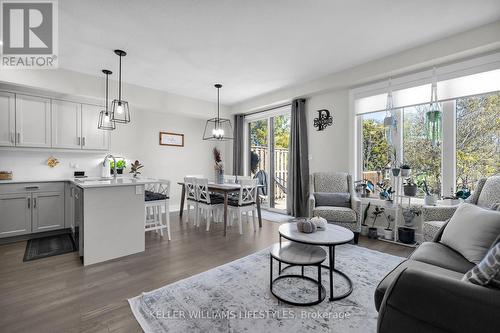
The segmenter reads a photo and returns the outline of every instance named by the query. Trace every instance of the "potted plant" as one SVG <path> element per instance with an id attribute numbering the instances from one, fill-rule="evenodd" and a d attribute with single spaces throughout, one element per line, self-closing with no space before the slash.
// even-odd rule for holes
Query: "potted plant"
<path id="1" fill-rule="evenodd" d="M 133 173 L 133 177 L 136 178 L 137 178 L 140 173 L 141 175 L 141 172 L 137 171 L 143 167 L 138 160 L 135 160 L 135 162 L 131 164 L 131 169 L 130 173 Z"/>
<path id="2" fill-rule="evenodd" d="M 364 211 L 363 220 L 361 226 L 361 235 L 364 236 L 368 236 L 368 232 L 369 228 L 367 223 L 366 222 L 368 215 L 369 210 L 371 205 L 371 203 L 369 202 Z"/>
<path id="3" fill-rule="evenodd" d="M 125 160 L 119 160 L 116 162 L 116 166 L 117 174 L 123 174 L 123 171 L 126 166 L 126 164 Z M 114 174 L 114 161 L 110 161 L 110 170 L 111 174 Z"/>
<path id="4" fill-rule="evenodd" d="M 407 178 L 403 186 L 403 191 L 405 196 L 414 197 L 417 195 L 418 187 L 416 183 L 414 182 L 412 178 Z"/>
<path id="5" fill-rule="evenodd" d="M 435 206 L 437 202 L 437 198 L 432 194 L 426 181 L 427 180 L 423 180 L 420 187 L 422 187 L 421 188 L 425 194 L 424 200 L 424 204 L 428 206 Z"/>
<path id="6" fill-rule="evenodd" d="M 391 227 L 391 221 L 392 223 L 395 219 L 390 215 L 388 215 L 387 218 L 387 225 L 385 229 L 384 230 L 384 238 L 388 240 L 392 240 L 393 238 L 393 230 Z"/>
<path id="7" fill-rule="evenodd" d="M 411 173 L 411 166 L 408 164 L 403 164 L 400 166 L 401 176 L 404 177 L 409 177 Z"/>
<path id="8" fill-rule="evenodd" d="M 391 154 L 391 158 L 389 162 L 392 167 L 391 171 L 392 171 L 393 176 L 395 177 L 399 176 L 400 172 L 400 168 L 398 166 L 397 157 L 397 153 L 395 148 L 393 146 Z"/>
<path id="9" fill-rule="evenodd" d="M 379 208 L 378 205 L 372 213 L 373 215 L 373 219 L 372 226 L 369 228 L 368 233 L 368 237 L 370 238 L 377 239 L 378 237 L 378 228 L 375 227 L 375 224 L 377 219 L 380 215 L 384 214 L 385 210 L 384 208 Z"/>

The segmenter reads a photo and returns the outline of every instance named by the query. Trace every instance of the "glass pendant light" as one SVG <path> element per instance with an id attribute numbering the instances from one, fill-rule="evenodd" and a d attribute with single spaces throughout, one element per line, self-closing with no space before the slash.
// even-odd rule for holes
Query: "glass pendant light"
<path id="1" fill-rule="evenodd" d="M 111 113 L 109 109 L 108 108 L 108 86 L 109 77 L 112 73 L 111 71 L 104 69 L 101 71 L 106 75 L 105 94 L 105 110 L 100 111 L 98 125 L 98 129 L 105 130 L 113 130 L 117 127 L 116 126 L 115 122 L 111 119 Z"/>
<path id="2" fill-rule="evenodd" d="M 391 147 L 393 144 L 393 139 L 394 135 L 397 130 L 397 126 L 396 111 L 394 110 L 392 90 L 391 79 L 389 79 L 388 91 L 386 107 L 386 115 L 384 119 L 385 136 L 388 143 Z"/>
<path id="3" fill-rule="evenodd" d="M 117 123 L 130 123 L 130 117 L 129 106 L 127 101 L 122 100 L 122 84 L 121 80 L 122 66 L 122 58 L 128 54 L 122 50 L 114 50 L 114 53 L 119 56 L 119 70 L 118 95 L 118 99 L 114 99 L 112 103 L 112 117 L 111 119 Z"/>
<path id="4" fill-rule="evenodd" d="M 203 139 L 204 140 L 224 141 L 233 139 L 232 135 L 233 133 L 231 122 L 230 119 L 220 118 L 220 98 L 219 91 L 222 86 L 221 84 L 216 84 L 214 85 L 217 90 L 217 117 L 207 120 L 204 132 Z"/>
<path id="5" fill-rule="evenodd" d="M 437 80 L 436 69 L 434 66 L 433 71 L 433 81 L 431 87 L 431 99 L 430 103 L 429 108 L 426 113 L 426 127 L 425 127 L 428 140 L 430 140 L 433 147 L 440 145 L 442 137 L 442 110 L 440 104 L 438 103 L 437 88 Z"/>

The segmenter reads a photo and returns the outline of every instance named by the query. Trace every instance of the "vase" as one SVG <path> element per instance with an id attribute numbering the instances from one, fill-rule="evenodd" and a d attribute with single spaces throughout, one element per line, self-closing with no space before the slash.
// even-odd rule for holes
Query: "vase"
<path id="1" fill-rule="evenodd" d="M 403 186 L 403 191 L 405 196 L 414 197 L 417 195 L 418 187 L 415 185 L 407 185 Z"/>
<path id="2" fill-rule="evenodd" d="M 224 182 L 224 171 L 221 169 L 217 169 L 216 167 L 215 171 L 215 175 L 214 180 L 216 184 L 223 184 Z"/>
<path id="3" fill-rule="evenodd" d="M 364 236 L 368 236 L 369 229 L 368 225 L 361 225 L 361 235 Z"/>
<path id="4" fill-rule="evenodd" d="M 387 240 L 392 240 L 393 238 L 393 230 L 391 229 L 384 229 L 384 238 Z"/>
<path id="5" fill-rule="evenodd" d="M 411 173 L 411 169 L 400 169 L 401 173 L 401 176 L 404 177 L 409 177 Z"/>
<path id="6" fill-rule="evenodd" d="M 437 200 L 436 196 L 432 195 L 425 195 L 424 202 L 425 200 L 425 205 L 430 206 L 436 206 Z"/>
<path id="7" fill-rule="evenodd" d="M 373 239 L 377 239 L 378 237 L 378 229 L 375 227 L 370 227 L 368 231 L 368 237 Z"/>

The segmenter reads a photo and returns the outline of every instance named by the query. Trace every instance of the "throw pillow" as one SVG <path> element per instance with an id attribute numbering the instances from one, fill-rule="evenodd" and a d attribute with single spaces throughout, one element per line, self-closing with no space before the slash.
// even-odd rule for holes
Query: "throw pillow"
<path id="1" fill-rule="evenodd" d="M 492 205 L 491 208 L 493 210 L 500 211 L 500 203 L 496 203 Z"/>
<path id="2" fill-rule="evenodd" d="M 500 288 L 500 243 L 498 243 L 490 249 L 484 259 L 478 264 L 470 270 L 463 275 L 462 281 L 470 282 L 475 284 L 482 285 L 486 285 L 497 288 Z"/>
<path id="3" fill-rule="evenodd" d="M 457 209 L 444 230 L 440 242 L 458 252 L 471 262 L 478 264 L 485 256 L 494 241 L 500 233 L 500 212 L 482 208 L 468 203 L 463 203 Z"/>
<path id="4" fill-rule="evenodd" d="M 351 207 L 350 199 L 351 199 L 350 193 L 338 192 L 339 193 L 317 192 L 314 193 L 315 201 L 315 206 L 324 206 L 347 207 Z"/>

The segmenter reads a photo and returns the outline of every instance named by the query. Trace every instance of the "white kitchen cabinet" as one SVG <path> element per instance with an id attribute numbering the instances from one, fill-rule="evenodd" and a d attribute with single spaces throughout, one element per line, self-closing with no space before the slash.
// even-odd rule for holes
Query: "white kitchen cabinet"
<path id="1" fill-rule="evenodd" d="M 64 192 L 37 192 L 32 194 L 32 206 L 33 218 L 32 222 L 33 232 L 38 232 L 59 229 L 64 228 Z"/>
<path id="2" fill-rule="evenodd" d="M 93 105 L 82 104 L 82 149 L 87 150 L 109 150 L 109 131 L 103 130 L 98 129 L 98 123 L 99 113 L 102 107 Z"/>
<path id="3" fill-rule="evenodd" d="M 15 146 L 15 95 L 12 93 L 0 92 L 0 146 Z"/>
<path id="4" fill-rule="evenodd" d="M 32 204 L 31 193 L 14 193 L 10 194 L 0 194 L 0 238 L 21 235 L 31 233 L 31 206 Z"/>
<path id="5" fill-rule="evenodd" d="M 52 119 L 51 123 L 52 143 L 52 147 L 56 148 L 77 149 L 81 149 L 81 104 L 72 102 L 57 100 L 52 100 L 51 105 Z"/>
<path id="6" fill-rule="evenodd" d="M 16 146 L 23 147 L 51 147 L 51 120 L 50 99 L 26 95 L 16 94 L 16 117 L 15 121 L 16 125 Z"/>

